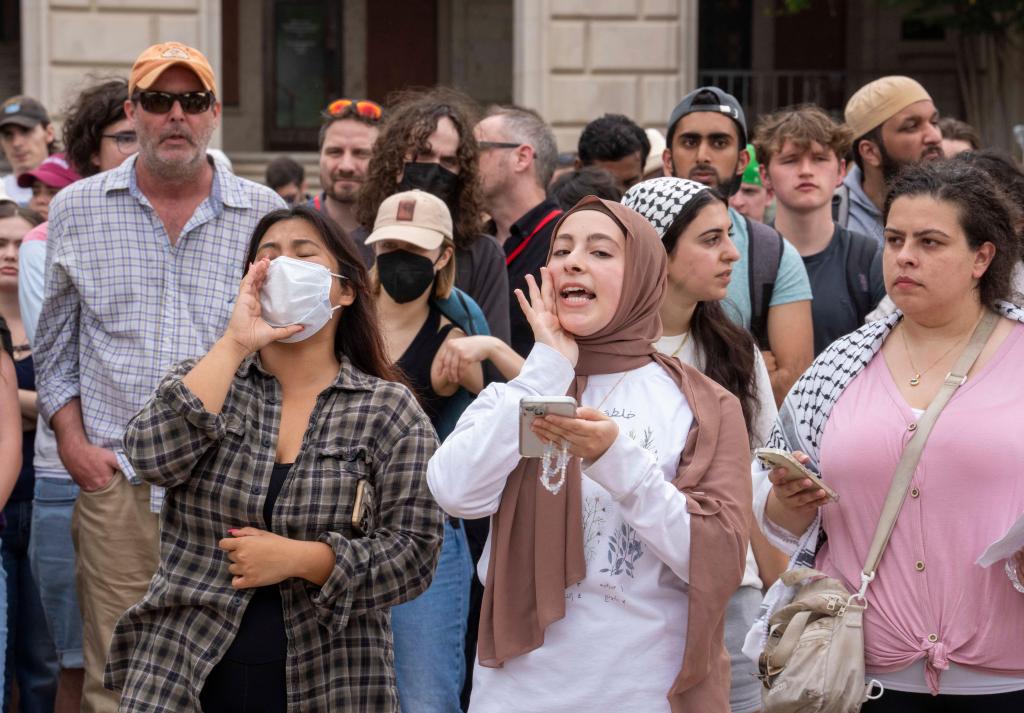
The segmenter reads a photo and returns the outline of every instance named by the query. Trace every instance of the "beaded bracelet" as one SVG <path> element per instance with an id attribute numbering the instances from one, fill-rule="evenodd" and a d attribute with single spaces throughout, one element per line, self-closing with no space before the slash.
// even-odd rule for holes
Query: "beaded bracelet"
<path id="1" fill-rule="evenodd" d="M 560 491 L 566 480 L 566 470 L 569 460 L 567 443 L 563 442 L 556 458 L 553 443 L 547 442 L 542 459 L 542 471 L 540 477 L 541 484 L 552 494 L 556 494 Z M 559 479 L 555 482 L 551 482 L 551 477 L 557 474 Z"/>

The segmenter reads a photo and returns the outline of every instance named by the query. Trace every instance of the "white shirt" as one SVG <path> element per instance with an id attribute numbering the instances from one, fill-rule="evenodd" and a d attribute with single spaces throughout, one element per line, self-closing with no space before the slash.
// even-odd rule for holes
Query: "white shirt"
<path id="1" fill-rule="evenodd" d="M 583 463 L 583 526 L 587 574 L 582 582 L 566 589 L 566 616 L 548 627 L 542 647 L 506 662 L 502 668 L 475 667 L 471 713 L 505 713 L 513 700 L 515 711 L 540 713 L 574 711 L 619 713 L 628 709 L 669 713 L 667 694 L 682 664 L 687 624 L 690 522 L 685 495 L 672 485 L 693 414 L 677 385 L 660 366 L 654 363 L 629 372 L 590 376 L 580 405 L 598 407 L 618 423 L 620 436 L 598 461 Z M 507 476 L 518 463 L 518 407 L 521 397 L 564 395 L 575 376 L 571 364 L 555 350 L 537 343 L 518 377 L 507 384 L 491 384 L 470 407 L 428 464 L 428 485 L 440 505 L 453 516 L 477 518 L 497 512 Z M 482 581 L 486 581 L 490 547 L 489 541 L 477 569 Z"/>
<path id="2" fill-rule="evenodd" d="M 762 356 L 758 349 L 754 349 L 755 359 L 754 371 L 755 391 L 759 407 L 753 423 L 751 437 L 752 449 L 761 447 L 768 441 L 778 413 L 770 383 L 770 378 Z M 698 352 L 688 331 L 678 335 L 664 336 L 653 345 L 660 353 L 671 356 L 675 356 L 682 362 L 698 369 L 703 373 L 705 362 L 704 354 Z M 761 590 L 763 585 L 752 549 L 748 544 L 744 574 L 740 586 L 746 586 Z M 767 471 L 752 472 L 753 486 L 755 493 L 762 481 L 767 482 Z"/>
<path id="3" fill-rule="evenodd" d="M 17 176 L 12 173 L 2 177 L 4 191 L 10 199 L 22 207 L 27 207 L 32 197 L 32 188 L 23 188 L 18 185 Z"/>

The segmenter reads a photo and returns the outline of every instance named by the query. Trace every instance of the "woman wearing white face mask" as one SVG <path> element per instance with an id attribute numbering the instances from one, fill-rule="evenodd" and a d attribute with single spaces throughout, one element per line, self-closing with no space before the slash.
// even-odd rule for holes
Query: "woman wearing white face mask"
<path id="1" fill-rule="evenodd" d="M 164 509 L 160 566 L 144 599 L 123 615 L 115 631 L 108 662 L 108 682 L 122 690 L 121 710 L 143 710 L 284 711 L 299 701 L 315 710 L 399 710 L 390 638 L 389 608 L 417 595 L 429 585 L 440 544 L 442 516 L 425 485 L 424 468 L 437 443 L 430 423 L 386 357 L 366 272 L 350 241 L 313 209 L 298 207 L 269 213 L 255 229 L 246 261 L 250 266 L 226 332 L 205 357 L 176 365 L 126 431 L 125 449 L 142 479 L 168 488 Z"/>
<path id="2" fill-rule="evenodd" d="M 523 360 L 497 337 L 470 336 L 442 314 L 435 300 L 448 298 L 455 280 L 451 217 L 445 203 L 430 193 L 414 189 L 391 196 L 380 205 L 372 234 L 364 242 L 376 252 L 376 264 L 371 274 L 377 289 L 377 307 L 388 355 L 408 379 L 442 441 L 447 434 L 441 414 L 452 415 L 460 386 L 474 394 L 483 388 L 482 360 L 490 358 L 507 377 L 516 375 Z M 392 609 L 392 619 L 398 687 L 404 711 L 458 711 L 465 672 L 464 646 L 473 566 L 464 527 L 458 519 L 446 518 L 442 550 L 432 586 L 415 600 Z M 451 350 L 448 345 L 464 343 L 467 349 Z"/>

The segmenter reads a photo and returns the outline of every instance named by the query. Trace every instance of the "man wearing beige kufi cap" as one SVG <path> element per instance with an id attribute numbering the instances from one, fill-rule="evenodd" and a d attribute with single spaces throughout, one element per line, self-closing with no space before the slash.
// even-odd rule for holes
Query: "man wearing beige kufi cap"
<path id="1" fill-rule="evenodd" d="M 860 88 L 849 100 L 845 109 L 845 120 L 854 133 L 853 153 L 855 162 L 837 193 L 840 206 L 838 221 L 843 227 L 874 237 L 881 242 L 883 238 L 881 212 L 887 192 L 886 183 L 903 165 L 942 157 L 941 134 L 937 126 L 938 114 L 930 96 L 923 86 L 912 78 L 901 76 L 887 76 L 873 81 Z"/>
<path id="2" fill-rule="evenodd" d="M 44 303 L 33 342 L 40 414 L 55 431 L 59 456 L 80 491 L 72 516 L 76 585 L 82 622 L 84 679 L 81 713 L 115 713 L 120 695 L 105 688 L 104 672 L 113 631 L 120 616 L 145 596 L 158 565 L 162 486 L 180 481 L 143 482 L 127 455 L 127 424 L 149 399 L 173 363 L 207 352 L 225 328 L 238 287 L 249 237 L 263 215 L 285 204 L 272 190 L 237 177 L 207 157 L 207 144 L 221 117 L 213 69 L 202 52 L 177 42 L 163 42 L 143 50 L 130 71 L 125 112 L 138 137 L 139 152 L 111 170 L 75 182 L 57 194 L 50 207 Z M 182 710 L 182 701 L 163 701 L 165 710 Z M 163 591 L 157 578 L 154 591 Z M 121 683 L 108 677 L 108 686 Z"/>

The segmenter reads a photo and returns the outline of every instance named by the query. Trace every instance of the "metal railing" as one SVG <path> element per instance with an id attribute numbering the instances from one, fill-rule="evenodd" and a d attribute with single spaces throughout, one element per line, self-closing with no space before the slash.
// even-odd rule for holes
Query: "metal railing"
<path id="1" fill-rule="evenodd" d="M 842 72 L 791 71 L 773 70 L 700 69 L 698 73 L 699 86 L 716 86 L 732 94 L 739 100 L 747 115 L 748 123 L 752 123 L 760 115 L 794 104 L 815 103 L 834 114 L 840 115 L 848 97 L 847 74 Z"/>

